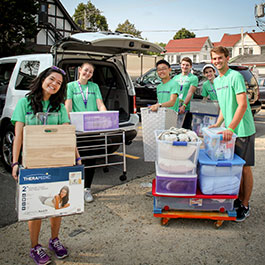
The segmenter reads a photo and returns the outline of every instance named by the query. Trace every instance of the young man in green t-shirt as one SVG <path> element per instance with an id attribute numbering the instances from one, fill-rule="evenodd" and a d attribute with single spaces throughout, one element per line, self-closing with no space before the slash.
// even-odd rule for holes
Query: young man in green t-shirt
<path id="1" fill-rule="evenodd" d="M 217 98 L 216 91 L 214 86 L 215 72 L 215 68 L 210 64 L 206 64 L 203 68 L 203 72 L 204 76 L 208 79 L 203 84 L 201 96 L 203 96 L 203 100 L 207 100 L 209 96 L 210 100 L 217 100 Z"/>
<path id="2" fill-rule="evenodd" d="M 242 177 L 239 194 L 239 198 L 235 200 L 234 207 L 237 211 L 237 221 L 243 221 L 250 215 L 249 206 L 249 202 L 253 186 L 253 176 L 251 166 L 254 166 L 254 156 L 255 134 L 256 131 L 254 121 L 248 99 L 246 93 L 246 89 L 244 79 L 240 73 L 229 68 L 228 64 L 229 56 L 229 52 L 226 47 L 219 46 L 211 49 L 211 57 L 213 65 L 217 68 L 219 75 L 214 81 L 214 83 L 220 108 L 219 116 L 214 127 L 219 127 L 224 120 L 226 129 L 223 133 L 223 139 L 229 141 L 231 139 L 234 132 L 237 136 L 235 147 L 235 153 L 247 162 L 243 167 Z"/>
<path id="3" fill-rule="evenodd" d="M 157 95 L 158 103 L 155 104 L 149 107 L 153 111 L 157 111 L 159 107 L 167 107 L 172 109 L 178 112 L 178 105 L 177 98 L 179 94 L 179 86 L 177 82 L 172 79 L 171 79 L 170 75 L 171 69 L 170 65 L 167 61 L 163 60 L 161 60 L 156 63 L 156 67 L 158 75 L 161 79 L 162 83 L 157 86 Z"/>
<path id="4" fill-rule="evenodd" d="M 190 100 L 192 99 L 198 85 L 198 77 L 196 76 L 191 73 L 192 66 L 192 62 L 190 58 L 188 57 L 184 57 L 181 61 L 181 71 L 183 72 L 177 75 L 173 78 L 180 86 L 180 91 L 178 103 L 179 111 L 180 115 L 186 112 L 186 116 L 182 127 L 187 129 L 191 129 L 192 115 L 189 110 L 190 110 Z"/>

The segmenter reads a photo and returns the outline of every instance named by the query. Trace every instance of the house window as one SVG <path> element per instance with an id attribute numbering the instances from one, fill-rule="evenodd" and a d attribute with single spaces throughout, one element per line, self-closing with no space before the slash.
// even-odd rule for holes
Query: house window
<path id="1" fill-rule="evenodd" d="M 249 48 L 249 54 L 251 54 L 252 56 L 253 52 L 253 48 Z"/>
<path id="2" fill-rule="evenodd" d="M 205 51 L 207 51 L 208 50 L 208 46 L 206 44 L 205 46 Z"/>
<path id="3" fill-rule="evenodd" d="M 196 63 L 197 61 L 197 55 L 195 55 L 197 54 L 193 55 L 193 63 Z"/>
<path id="4" fill-rule="evenodd" d="M 177 58 L 176 63 L 180 63 L 181 56 L 179 55 L 177 55 Z"/>
<path id="5" fill-rule="evenodd" d="M 207 60 L 207 55 L 203 55 L 203 60 Z"/>
<path id="6" fill-rule="evenodd" d="M 242 54 L 242 48 L 239 48 L 239 54 Z"/>

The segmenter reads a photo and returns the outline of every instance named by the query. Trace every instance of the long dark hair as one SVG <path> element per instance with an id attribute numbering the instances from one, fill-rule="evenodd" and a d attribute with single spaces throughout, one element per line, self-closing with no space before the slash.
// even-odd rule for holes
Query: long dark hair
<path id="1" fill-rule="evenodd" d="M 68 203 L 69 197 L 69 190 L 68 186 L 63 186 L 60 191 L 59 194 L 59 196 L 61 199 L 60 195 L 62 190 L 65 190 L 67 192 L 66 196 L 62 198 L 62 205 L 61 203 L 62 207 Z"/>
<path id="2" fill-rule="evenodd" d="M 59 111 L 61 107 L 61 103 L 64 103 L 66 96 L 66 87 L 67 81 L 65 72 L 61 69 L 55 66 L 51 66 L 53 67 L 48 68 L 39 74 L 32 82 L 29 87 L 31 91 L 26 95 L 28 98 L 33 111 L 35 115 L 39 112 L 43 111 L 42 101 L 43 97 L 42 84 L 46 77 L 47 77 L 53 72 L 55 72 L 61 74 L 62 76 L 63 81 L 58 92 L 55 94 L 51 95 L 49 99 L 50 101 L 51 108 L 50 110 L 51 112 L 55 111 Z"/>

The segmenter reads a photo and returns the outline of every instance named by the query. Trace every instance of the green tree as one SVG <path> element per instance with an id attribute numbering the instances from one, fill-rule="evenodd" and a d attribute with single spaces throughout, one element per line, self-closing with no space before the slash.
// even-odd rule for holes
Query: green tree
<path id="1" fill-rule="evenodd" d="M 95 7 L 91 2 L 92 1 L 88 1 L 87 4 L 80 3 L 75 10 L 73 17 L 74 20 L 82 29 L 87 30 L 98 31 L 96 30 L 104 31 L 108 31 L 108 26 L 106 18 L 102 15 L 100 10 Z"/>
<path id="2" fill-rule="evenodd" d="M 35 37 L 37 33 L 37 24 L 35 18 L 38 12 L 39 5 L 37 0 L 25 0 L 21 1 L 13 0 L 1 0 L 0 5 L 0 57 L 21 54 L 27 52 L 25 43 L 27 39 L 31 39 Z"/>
<path id="3" fill-rule="evenodd" d="M 173 38 L 174 40 L 179 39 L 191 38 L 195 38 L 197 36 L 192 32 L 191 32 L 184 28 L 183 28 L 177 32 Z"/>
<path id="4" fill-rule="evenodd" d="M 117 32 L 125 33 L 130 34 L 136 37 L 141 38 L 142 38 L 141 33 L 141 31 L 138 31 L 135 27 L 135 25 L 130 23 L 128 19 L 122 24 L 118 24 L 118 25 L 116 29 Z"/>

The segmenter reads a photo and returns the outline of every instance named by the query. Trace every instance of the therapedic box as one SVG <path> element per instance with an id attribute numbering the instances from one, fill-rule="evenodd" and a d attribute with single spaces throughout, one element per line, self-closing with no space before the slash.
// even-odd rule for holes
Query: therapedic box
<path id="1" fill-rule="evenodd" d="M 156 145 L 157 151 L 156 150 L 157 158 L 157 163 L 160 169 L 168 173 L 192 175 L 196 174 L 198 156 L 199 154 L 200 146 L 202 142 L 198 137 L 198 142 L 189 142 L 173 141 L 161 140 L 157 137 L 166 130 L 155 130 L 156 141 Z"/>
<path id="2" fill-rule="evenodd" d="M 206 154 L 204 150 L 200 150 L 199 157 L 199 175 L 198 173 L 200 189 L 203 194 L 233 194 L 237 195 L 239 191 L 240 184 L 242 173 L 243 166 L 245 163 L 245 161 L 235 154 L 233 160 L 227 161 L 214 161 L 209 158 Z"/>
<path id="3" fill-rule="evenodd" d="M 84 166 L 73 166 L 71 167 L 45 168 L 31 169 L 25 169 L 21 168 L 19 171 L 19 178 L 17 188 L 17 204 L 18 220 L 21 221 L 44 218 L 49 217 L 70 215 L 82 213 L 84 210 Z"/>
<path id="4" fill-rule="evenodd" d="M 118 129 L 119 127 L 119 111 L 91 111 L 89 112 L 70 112 L 70 116 L 71 124 L 75 125 L 77 131 L 84 131 L 82 132 L 91 131 L 105 130 Z"/>
<path id="5" fill-rule="evenodd" d="M 237 197 L 237 195 L 204 195 L 198 189 L 195 196 L 184 197 L 180 196 L 176 196 L 158 195 L 155 190 L 156 181 L 153 179 L 152 193 L 154 197 L 154 208 L 164 210 L 178 210 L 201 211 L 217 211 L 222 212 L 229 211 L 233 210 L 234 206 L 234 201 Z"/>
<path id="6" fill-rule="evenodd" d="M 233 134 L 232 139 L 229 141 L 224 141 L 223 138 L 222 134 L 218 134 L 221 132 L 227 129 L 222 127 L 214 128 L 208 128 L 204 127 L 202 130 L 203 134 L 205 151 L 207 154 L 211 159 L 216 161 L 221 160 L 232 160 L 234 156 L 234 151 L 236 138 L 236 134 Z"/>
<path id="7" fill-rule="evenodd" d="M 201 137 L 203 136 L 202 129 L 202 128 L 207 127 L 208 127 L 215 124 L 217 120 L 218 116 L 219 115 L 201 114 L 194 114 L 193 112 L 192 121 L 192 129 L 197 135 Z"/>
<path id="8" fill-rule="evenodd" d="M 144 160 L 147 161 L 155 161 L 156 159 L 156 144 L 155 133 L 154 135 L 155 130 L 161 130 L 168 129 L 171 127 L 176 127 L 178 118 L 178 113 L 171 109 L 167 108 L 160 108 L 156 111 L 158 112 L 153 112 L 148 108 L 141 108 L 142 130 L 143 141 L 144 153 Z"/>
<path id="9" fill-rule="evenodd" d="M 194 195 L 196 194 L 197 182 L 197 175 L 187 175 L 171 174 L 164 171 L 160 169 L 156 162 L 156 193 L 162 195 L 183 196 L 187 196 Z"/>

